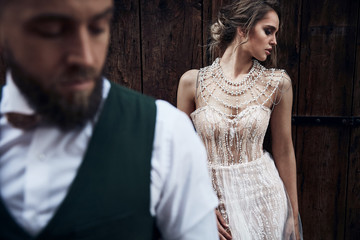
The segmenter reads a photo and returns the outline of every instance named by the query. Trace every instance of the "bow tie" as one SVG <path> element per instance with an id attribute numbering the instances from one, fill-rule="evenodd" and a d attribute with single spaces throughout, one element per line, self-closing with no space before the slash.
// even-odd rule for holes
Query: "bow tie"
<path id="1" fill-rule="evenodd" d="M 5 114 L 5 115 L 8 121 L 13 127 L 25 130 L 29 130 L 33 128 L 39 123 L 41 118 L 40 116 L 35 114 L 29 115 L 22 114 L 18 113 L 10 112 L 8 113 Z"/>

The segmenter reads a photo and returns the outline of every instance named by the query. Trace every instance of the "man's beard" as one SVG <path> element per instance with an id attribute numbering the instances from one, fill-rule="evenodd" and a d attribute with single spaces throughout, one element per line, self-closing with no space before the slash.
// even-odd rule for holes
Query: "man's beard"
<path id="1" fill-rule="evenodd" d="M 88 120 L 90 120 L 94 118 L 98 110 L 102 97 L 102 91 L 103 83 L 100 75 L 96 74 L 94 69 L 80 66 L 74 66 L 70 68 L 61 76 L 53 81 L 54 85 L 46 88 L 34 77 L 23 69 L 12 56 L 12 54 L 7 51 L 5 55 L 5 59 L 11 71 L 12 76 L 15 83 L 30 104 L 40 116 L 42 120 L 47 123 L 56 125 L 65 131 L 84 126 Z M 70 81 L 77 78 L 86 79 L 94 79 L 95 85 L 91 93 L 86 94 L 85 92 L 74 92 L 71 94 L 61 95 L 56 89 L 56 84 L 59 84 Z"/>

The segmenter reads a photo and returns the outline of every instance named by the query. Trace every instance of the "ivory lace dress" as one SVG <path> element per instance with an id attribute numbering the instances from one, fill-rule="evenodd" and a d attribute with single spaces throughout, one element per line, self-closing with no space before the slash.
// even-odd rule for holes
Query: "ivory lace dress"
<path id="1" fill-rule="evenodd" d="M 218 57 L 212 65 L 200 69 L 197 84 L 197 108 L 191 115 L 194 125 L 206 148 L 208 155 L 208 166 L 212 179 L 213 187 L 219 199 L 219 210 L 230 228 L 234 240 L 245 239 L 292 239 L 294 235 L 292 208 L 282 181 L 275 166 L 271 155 L 263 150 L 263 142 L 273 108 L 277 103 L 275 99 L 280 99 L 284 81 L 291 81 L 284 70 L 267 69 L 255 60 L 249 73 L 239 82 L 234 82 L 226 78 L 220 66 Z"/>

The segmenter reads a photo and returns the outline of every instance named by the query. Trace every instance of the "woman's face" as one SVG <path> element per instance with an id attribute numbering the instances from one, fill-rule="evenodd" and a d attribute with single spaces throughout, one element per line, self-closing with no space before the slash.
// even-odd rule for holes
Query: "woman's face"
<path id="1" fill-rule="evenodd" d="M 244 50 L 248 52 L 251 56 L 261 61 L 265 61 L 268 55 L 270 55 L 274 47 L 277 45 L 276 36 L 279 26 L 279 20 L 278 16 L 275 11 L 271 10 L 264 17 L 264 18 L 257 22 L 254 28 L 250 30 L 249 35 L 248 41 L 245 43 L 243 45 Z"/>

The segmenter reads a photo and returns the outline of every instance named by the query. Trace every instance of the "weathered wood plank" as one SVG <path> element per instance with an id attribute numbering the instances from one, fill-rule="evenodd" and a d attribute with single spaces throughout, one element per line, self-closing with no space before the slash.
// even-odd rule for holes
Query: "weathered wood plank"
<path id="1" fill-rule="evenodd" d="M 298 126 L 297 137 L 297 150 L 296 155 L 299 160 L 297 172 L 299 181 L 298 183 L 299 189 L 299 206 L 303 224 L 304 234 L 304 239 L 342 239 L 344 232 L 344 220 L 346 173 L 346 163 L 348 146 L 347 141 L 349 136 L 348 129 L 341 129 L 326 127 L 310 127 Z"/>
<path id="2" fill-rule="evenodd" d="M 297 114 L 298 87 L 299 81 L 298 77 L 299 73 L 300 53 L 300 45 L 301 31 L 300 27 L 301 21 L 300 17 L 301 15 L 301 8 L 302 0 L 280 0 L 281 12 L 281 29 L 279 29 L 277 40 L 278 68 L 285 69 L 291 78 L 293 85 L 294 100 L 293 103 L 293 114 Z"/>
<path id="3" fill-rule="evenodd" d="M 141 65 L 140 42 L 140 29 L 139 6 L 138 0 L 115 0 L 115 11 L 111 33 L 112 33 L 108 56 L 104 71 L 106 76 L 111 80 L 138 91 L 141 91 Z"/>
<path id="4" fill-rule="evenodd" d="M 354 1 L 348 0 L 340 1 L 332 0 L 324 2 L 304 0 L 302 11 L 301 53 L 299 87 L 298 114 L 303 115 L 342 116 L 351 114 L 351 98 L 354 63 L 353 59 L 348 57 L 354 54 L 355 48 L 357 9 Z M 299 200 L 303 222 L 305 239 L 340 239 L 344 238 L 345 220 L 345 210 L 349 139 L 350 130 L 339 127 L 308 127 L 304 126 L 297 129 L 296 156 L 302 161 L 298 163 L 298 170 L 301 194 Z"/>
<path id="5" fill-rule="evenodd" d="M 352 129 L 351 133 L 350 144 L 350 151 L 348 177 L 347 200 L 347 213 L 345 235 L 345 239 L 351 240 L 359 238 L 360 234 L 360 128 L 359 127 Z M 356 61 L 355 69 L 354 86 L 353 109 L 353 116 L 360 117 L 360 3 L 358 6 L 357 38 Z"/>
<path id="6" fill-rule="evenodd" d="M 142 59 L 143 65 L 143 92 L 154 97 L 167 100 L 175 105 L 178 82 L 179 79 L 184 72 L 192 68 L 199 68 L 201 64 L 201 1 L 197 0 L 175 1 L 177 0 L 163 0 L 149 1 L 141 0 Z"/>

